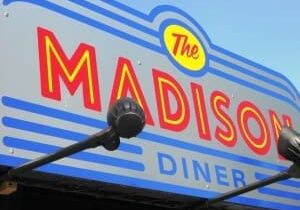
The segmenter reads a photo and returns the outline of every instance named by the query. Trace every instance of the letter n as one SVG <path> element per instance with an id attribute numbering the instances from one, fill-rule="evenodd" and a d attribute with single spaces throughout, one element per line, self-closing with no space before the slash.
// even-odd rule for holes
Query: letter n
<path id="1" fill-rule="evenodd" d="M 81 85 L 83 94 L 84 106 L 89 109 L 101 111 L 101 106 L 99 90 L 99 85 L 97 73 L 97 68 L 95 50 L 92 46 L 82 43 L 78 47 L 70 59 L 68 58 L 55 36 L 51 31 L 38 27 L 37 31 L 38 35 L 39 58 L 40 64 L 41 92 L 43 96 L 49 98 L 61 101 L 61 93 L 60 82 L 63 82 L 71 95 L 74 95 L 79 86 Z"/>

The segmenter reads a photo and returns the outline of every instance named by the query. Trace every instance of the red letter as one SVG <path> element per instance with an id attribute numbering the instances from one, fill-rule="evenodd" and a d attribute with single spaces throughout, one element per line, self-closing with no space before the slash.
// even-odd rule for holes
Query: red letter
<path id="1" fill-rule="evenodd" d="M 101 110 L 101 106 L 99 93 L 99 89 L 95 51 L 93 47 L 89 45 L 81 43 L 72 57 L 69 60 L 52 32 L 42 28 L 37 28 L 38 34 L 39 54 L 40 66 L 41 90 L 43 96 L 57 100 L 61 100 L 60 77 L 71 94 L 73 95 L 81 83 L 82 87 L 85 107 L 91 109 L 99 111 Z"/>
<path id="2" fill-rule="evenodd" d="M 270 120 L 271 118 L 271 123 L 273 130 L 273 134 L 275 139 L 276 145 L 277 145 L 280 133 L 281 127 L 282 129 L 282 124 L 278 118 L 276 112 L 272 110 L 269 110 Z M 288 127 L 292 127 L 292 121 L 290 117 L 286 115 L 282 115 L 283 124 Z M 281 159 L 285 159 L 285 158 L 278 154 L 279 158 Z"/>
<path id="3" fill-rule="evenodd" d="M 146 123 L 150 125 L 154 125 L 154 123 L 148 107 L 144 96 L 138 81 L 131 63 L 130 60 L 120 57 L 118 61 L 118 63 L 115 76 L 110 103 L 111 104 L 116 100 L 122 97 L 127 96 L 129 92 L 132 97 L 140 104 L 143 109 L 145 113 L 146 119 Z"/>
<path id="4" fill-rule="evenodd" d="M 179 84 L 174 78 L 167 74 L 163 72 L 153 69 L 153 75 L 158 111 L 158 115 L 161 127 L 164 128 L 175 131 L 180 131 L 186 128 L 190 118 L 190 114 L 189 107 L 186 96 L 182 88 Z M 174 108 L 175 103 L 177 106 L 174 112 Z M 170 97 L 172 93 L 172 100 Z"/>
<path id="5" fill-rule="evenodd" d="M 177 54 L 180 43 L 180 41 L 183 37 L 183 44 L 184 46 L 187 40 L 187 36 L 182 34 L 172 33 L 172 34 L 176 39 L 175 46 L 174 44 L 173 50 L 173 54 L 175 55 Z"/>
<path id="6" fill-rule="evenodd" d="M 203 90 L 202 86 L 199 85 L 194 83 L 191 83 L 191 87 L 192 91 L 194 104 L 196 115 L 196 121 L 197 119 L 199 137 L 203 139 L 210 140 L 211 140 L 210 128 L 209 127 L 208 118 L 205 103 L 204 97 Z"/>
<path id="7" fill-rule="evenodd" d="M 252 103 L 248 101 L 243 101 L 245 102 L 240 103 L 238 108 L 237 119 L 238 117 L 238 122 L 242 136 L 249 148 L 257 154 L 262 155 L 266 154 L 269 151 L 270 147 L 270 136 L 266 121 L 260 110 Z M 254 119 L 250 122 L 254 123 L 255 121 L 258 126 L 254 127 L 259 129 L 258 130 L 260 133 L 259 137 L 252 132 L 256 129 L 249 129 L 249 121 L 250 119 Z"/>
<path id="8" fill-rule="evenodd" d="M 221 109 L 221 106 L 223 106 L 227 109 L 229 108 L 230 104 L 230 99 L 223 93 L 219 91 L 214 91 L 211 96 L 211 106 L 214 113 L 216 117 L 223 125 L 226 129 L 224 130 L 218 126 L 216 128 L 215 133 L 215 137 L 223 144 L 229 147 L 233 147 L 236 144 L 237 140 L 236 130 L 234 126 L 233 122 L 228 114 Z"/>

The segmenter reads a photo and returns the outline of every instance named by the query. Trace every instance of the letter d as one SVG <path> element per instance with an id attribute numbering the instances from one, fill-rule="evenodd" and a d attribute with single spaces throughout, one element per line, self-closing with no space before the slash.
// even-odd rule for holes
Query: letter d
<path id="1" fill-rule="evenodd" d="M 171 156 L 167 154 L 158 152 L 157 154 L 159 167 L 159 170 L 161 174 L 172 175 L 174 175 L 176 173 L 177 169 L 175 159 Z"/>

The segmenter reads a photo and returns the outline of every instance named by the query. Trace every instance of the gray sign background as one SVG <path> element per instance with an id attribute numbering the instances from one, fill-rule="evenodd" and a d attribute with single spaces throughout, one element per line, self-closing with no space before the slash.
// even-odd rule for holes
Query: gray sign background
<path id="1" fill-rule="evenodd" d="M 0 88 L 1 102 L 0 151 L 0 165 L 15 166 L 80 140 L 104 127 L 118 58 L 125 57 L 131 61 L 151 112 L 155 126 L 146 126 L 143 132 L 137 138 L 122 141 L 121 148 L 115 152 L 108 152 L 101 148 L 91 149 L 38 169 L 47 172 L 137 187 L 202 197 L 211 197 L 239 186 L 242 183 L 233 181 L 242 173 L 247 184 L 267 175 L 272 175 L 288 167 L 290 162 L 278 160 L 273 136 L 270 152 L 262 157 L 251 152 L 238 131 L 238 144 L 233 148 L 228 148 L 217 141 L 214 137 L 214 130 L 220 124 L 210 109 L 209 98 L 213 91 L 220 90 L 230 97 L 230 106 L 228 113 L 236 123 L 236 111 L 240 102 L 249 100 L 258 106 L 266 118 L 268 125 L 272 125 L 268 116 L 268 109 L 275 110 L 279 115 L 284 114 L 291 116 L 294 128 L 299 130 L 299 94 L 285 77 L 260 65 L 213 45 L 198 24 L 184 12 L 172 7 L 158 7 L 149 15 L 140 13 L 136 10 L 104 1 L 4 1 L 0 8 L 0 59 L 1 67 Z M 41 96 L 37 36 L 37 27 L 41 27 L 53 32 L 67 55 L 72 56 L 80 42 L 95 46 L 102 105 L 102 112 L 97 112 L 84 108 L 80 87 L 73 97 L 62 84 L 62 101 L 56 101 Z M 169 58 L 161 45 L 159 32 L 161 24 L 169 19 L 182 23 L 195 32 L 205 47 L 208 57 L 207 73 L 200 77 L 190 76 L 177 69 Z M 191 117 L 188 127 L 181 132 L 174 132 L 159 128 L 159 122 L 152 75 L 152 68 L 168 73 L 179 81 L 190 102 Z M 238 203 L 278 209 L 294 209 L 300 207 L 299 198 L 300 181 L 291 180 L 288 182 L 278 183 L 262 189 L 253 191 L 230 200 Z M 204 90 L 212 138 L 209 142 L 198 138 L 190 82 L 201 84 Z M 206 178 L 194 170 L 195 164 L 210 172 Z M 254 133 L 260 132 L 254 122 L 251 129 Z"/>

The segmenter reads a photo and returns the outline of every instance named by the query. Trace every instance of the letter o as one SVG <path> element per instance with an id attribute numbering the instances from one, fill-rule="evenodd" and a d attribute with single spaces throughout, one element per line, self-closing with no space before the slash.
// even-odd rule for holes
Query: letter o
<path id="1" fill-rule="evenodd" d="M 239 128 L 241 133 L 241 135 L 250 149 L 254 152 L 259 155 L 264 155 L 269 152 L 270 146 L 270 136 L 268 127 L 265 119 L 263 115 L 259 109 L 252 103 L 248 101 L 245 101 L 240 103 L 238 107 L 238 111 L 237 115 Z M 257 124 L 260 132 L 259 136 L 254 135 L 250 128 L 249 127 L 249 119 L 253 119 Z"/>

